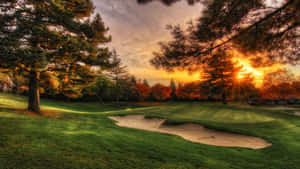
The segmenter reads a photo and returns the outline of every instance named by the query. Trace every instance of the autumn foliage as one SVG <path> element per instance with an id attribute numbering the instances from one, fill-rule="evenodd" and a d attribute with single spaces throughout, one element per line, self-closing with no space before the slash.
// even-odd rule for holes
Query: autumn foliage
<path id="1" fill-rule="evenodd" d="M 151 92 L 151 88 L 150 87 L 140 83 L 137 84 L 131 88 L 136 92 L 136 93 L 139 101 L 143 101 L 147 99 L 149 96 Z"/>
<path id="2" fill-rule="evenodd" d="M 283 83 L 274 84 L 267 86 L 264 87 L 260 89 L 260 96 L 261 94 L 262 98 L 269 99 L 279 98 L 286 99 L 290 97 L 296 97 L 300 98 L 300 82 L 295 82 L 291 83 L 285 82 L 281 82 Z"/>
<path id="3" fill-rule="evenodd" d="M 152 87 L 152 96 L 155 100 L 160 101 L 164 101 L 170 98 L 171 97 L 172 89 L 170 87 L 166 87 L 166 86 L 160 84 L 156 84 L 156 85 Z"/>
<path id="4" fill-rule="evenodd" d="M 199 84 L 197 83 L 188 83 L 183 86 L 178 88 L 175 93 L 177 98 L 177 99 L 182 100 L 198 100 L 204 97 L 200 95 L 200 89 L 201 91 Z"/>

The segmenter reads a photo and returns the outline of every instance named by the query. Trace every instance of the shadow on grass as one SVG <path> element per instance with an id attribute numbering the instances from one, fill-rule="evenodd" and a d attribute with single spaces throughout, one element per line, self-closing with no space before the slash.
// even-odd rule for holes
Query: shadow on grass
<path id="1" fill-rule="evenodd" d="M 58 111 L 50 110 L 42 110 L 41 113 L 39 113 L 31 112 L 25 109 L 19 108 L 14 108 L 6 107 L 6 105 L 0 104 L 0 114 L 1 112 L 5 113 L 9 113 L 19 115 L 25 115 L 33 117 L 45 117 L 60 118 L 61 116 L 59 112 Z"/>

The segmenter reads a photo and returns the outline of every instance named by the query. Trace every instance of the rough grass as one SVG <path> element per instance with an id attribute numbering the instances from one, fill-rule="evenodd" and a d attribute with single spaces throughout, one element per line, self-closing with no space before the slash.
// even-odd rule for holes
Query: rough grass
<path id="1" fill-rule="evenodd" d="M 245 107 L 237 105 L 233 106 L 210 103 L 171 103 L 153 106 L 138 106 L 132 105 L 114 106 L 110 104 L 88 103 L 67 103 L 48 100 L 42 100 L 42 108 L 44 112 L 59 113 L 59 116 L 33 116 L 24 113 L 26 106 L 26 98 L 19 96 L 0 94 L 0 168 L 32 169 L 41 168 L 76 168 L 125 169 L 129 168 L 146 169 L 192 169 L 196 168 L 207 169 L 300 169 L 300 117 L 288 115 L 285 110 L 269 110 L 261 108 Z M 177 124 L 188 122 L 199 123 L 210 128 L 229 131 L 262 137 L 274 145 L 265 149 L 256 150 L 241 148 L 226 148 L 192 143 L 177 136 L 119 127 L 106 116 L 116 115 L 137 114 L 144 113 L 149 117 L 159 117 L 168 119 L 166 123 Z"/>

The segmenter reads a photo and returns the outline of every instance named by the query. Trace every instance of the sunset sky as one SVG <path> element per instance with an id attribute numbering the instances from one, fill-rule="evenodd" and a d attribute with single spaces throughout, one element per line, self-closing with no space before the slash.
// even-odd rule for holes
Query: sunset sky
<path id="1" fill-rule="evenodd" d="M 153 57 L 152 52 L 159 50 L 158 42 L 171 39 L 169 33 L 166 29 L 166 25 L 171 24 L 181 24 L 183 25 L 192 19 L 195 18 L 201 14 L 201 5 L 190 6 L 184 1 L 177 3 L 171 7 L 167 7 L 158 2 L 150 3 L 146 5 L 138 5 L 135 0 L 93 0 L 96 6 L 96 10 L 100 13 L 105 23 L 110 29 L 110 33 L 113 39 L 110 46 L 116 49 L 124 64 L 128 66 L 129 71 L 138 78 L 142 78 L 146 77 L 151 84 L 158 82 L 168 84 L 171 78 L 180 81 L 185 82 L 197 80 L 199 76 L 198 74 L 189 75 L 187 72 L 178 72 L 174 74 L 169 74 L 162 70 L 157 70 L 149 64 L 149 60 Z"/>
<path id="2" fill-rule="evenodd" d="M 100 13 L 105 23 L 110 29 L 109 33 L 113 39 L 109 47 L 116 49 L 121 58 L 123 63 L 128 67 L 130 73 L 141 79 L 146 78 L 151 84 L 159 82 L 165 84 L 169 84 L 170 79 L 173 78 L 179 82 L 187 82 L 194 81 L 199 79 L 199 74 L 195 73 L 191 75 L 186 72 L 176 72 L 172 74 L 166 72 L 162 70 L 157 70 L 152 66 L 150 65 L 149 60 L 153 57 L 152 53 L 159 50 L 158 42 L 170 40 L 170 34 L 166 29 L 166 25 L 171 24 L 177 24 L 184 25 L 188 22 L 200 16 L 203 8 L 200 4 L 192 6 L 188 5 L 185 1 L 181 1 L 169 7 L 165 6 L 158 2 L 150 3 L 146 5 L 140 5 L 136 3 L 136 0 L 94 0 L 96 7 L 96 11 Z M 297 70 L 294 67 L 293 70 Z"/>

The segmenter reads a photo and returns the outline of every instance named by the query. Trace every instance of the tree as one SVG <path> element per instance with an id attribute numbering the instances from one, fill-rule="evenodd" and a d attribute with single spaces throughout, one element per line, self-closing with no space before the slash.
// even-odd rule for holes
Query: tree
<path id="1" fill-rule="evenodd" d="M 109 65 L 110 51 L 102 46 L 111 40 L 106 35 L 107 29 L 98 13 L 92 18 L 94 7 L 91 0 L 75 0 L 71 1 L 63 0 L 58 1 L 48 0 L 41 1 L 31 0 L 15 0 L 11 1 L 5 0 L 0 2 L 1 16 L 0 38 L 1 43 L 0 52 L 0 67 L 12 70 L 18 69 L 28 72 L 29 90 L 29 97 L 28 110 L 38 113 L 40 112 L 40 102 L 39 91 L 41 78 L 43 73 L 50 73 L 58 78 L 63 85 L 63 90 L 68 96 L 81 91 L 81 87 L 75 87 L 88 84 L 96 79 L 93 71 L 91 71 L 91 67 L 97 66 L 103 69 Z M 2 42 L 6 43 L 4 46 Z"/>
<path id="2" fill-rule="evenodd" d="M 137 84 L 137 80 L 136 80 L 135 76 L 131 76 L 130 81 L 133 85 L 136 85 Z"/>
<path id="3" fill-rule="evenodd" d="M 191 4 L 198 2 L 202 3 L 206 7 L 202 15 L 198 18 L 196 22 L 191 22 L 185 31 L 179 26 L 167 26 L 170 31 L 173 38 L 171 41 L 159 43 L 161 47 L 160 51 L 154 53 L 154 57 L 150 63 L 157 68 L 161 68 L 167 71 L 182 70 L 186 70 L 192 72 L 202 70 L 209 64 L 217 64 L 217 61 L 213 63 L 212 59 L 218 60 L 218 55 L 214 55 L 219 51 L 239 51 L 247 56 L 251 56 L 252 65 L 258 67 L 278 63 L 286 63 L 295 64 L 299 62 L 300 58 L 300 53 L 299 49 L 300 41 L 299 31 L 300 25 L 300 12 L 299 8 L 300 4 L 300 0 L 286 0 L 277 5 L 270 5 L 264 0 L 214 0 L 210 1 L 202 0 L 186 0 Z M 212 92 L 216 93 L 217 89 L 223 94 L 222 99 L 225 104 L 229 85 L 219 85 L 222 84 L 230 84 L 223 80 L 220 80 L 211 86 Z M 167 5 L 171 5 L 180 0 L 158 0 Z M 155 0 L 138 0 L 139 3 L 147 3 Z M 220 79 L 224 79 L 220 76 L 213 78 Z"/>
<path id="4" fill-rule="evenodd" d="M 243 78 L 241 80 L 240 78 L 235 81 L 233 86 L 232 89 L 232 96 L 233 100 L 240 101 L 245 101 L 249 102 L 251 100 L 249 99 L 258 98 L 259 96 L 259 89 L 255 86 L 254 81 L 254 77 L 249 74 L 245 74 Z"/>
<path id="5" fill-rule="evenodd" d="M 94 83 L 95 84 L 91 85 L 84 89 L 84 93 L 86 98 L 88 99 L 91 97 L 96 96 L 97 100 L 101 102 L 102 102 L 105 100 L 113 101 L 109 99 L 113 98 L 112 97 L 112 93 L 113 85 L 112 81 L 105 76 L 104 75 L 100 75 Z"/>
<path id="6" fill-rule="evenodd" d="M 140 101 L 144 101 L 149 97 L 151 92 L 151 88 L 150 87 L 143 84 L 138 83 L 137 85 L 136 83 L 136 85 L 132 87 L 132 91 L 133 89 L 137 94 L 139 102 Z"/>
<path id="7" fill-rule="evenodd" d="M 198 100 L 202 98 L 205 98 L 204 95 L 199 94 L 201 93 L 201 85 L 197 83 L 188 83 L 181 87 L 178 87 L 175 93 L 177 98 L 181 100 Z"/>
<path id="8" fill-rule="evenodd" d="M 114 92 L 114 97 L 116 102 L 119 102 L 124 93 L 129 93 L 124 90 L 130 90 L 131 86 L 130 84 L 132 84 L 127 80 L 129 79 L 129 75 L 127 69 L 127 67 L 122 65 L 121 62 L 121 61 L 116 52 L 114 50 L 112 58 L 112 63 L 114 66 L 108 73 L 108 77 L 113 81 L 115 85 Z M 132 78 L 131 81 L 132 83 Z"/>
<path id="9" fill-rule="evenodd" d="M 221 93 L 222 102 L 227 105 L 227 98 L 233 86 L 237 73 L 238 72 L 240 68 L 237 68 L 234 64 L 232 60 L 232 58 L 229 54 L 222 50 L 218 50 L 216 53 L 212 54 L 212 56 L 207 62 L 207 63 L 204 68 L 204 72 L 202 76 L 209 85 L 209 96 L 219 96 Z"/>
<path id="10" fill-rule="evenodd" d="M 171 79 L 170 84 L 170 86 L 169 86 L 172 90 L 171 96 L 174 101 L 176 98 L 176 88 L 177 90 L 175 82 L 173 79 Z"/>
<path id="11" fill-rule="evenodd" d="M 149 83 L 148 83 L 147 79 L 144 79 L 143 82 L 144 85 L 150 87 Z"/>
<path id="12" fill-rule="evenodd" d="M 299 8 L 300 4 L 300 0 L 285 0 L 281 2 L 272 4 L 268 3 L 267 0 L 214 0 L 210 1 L 204 0 L 187 0 L 190 5 L 200 1 L 206 8 L 195 24 L 191 23 L 186 32 L 185 38 L 185 42 L 180 50 L 174 47 L 178 39 L 176 32 L 182 30 L 177 27 L 171 28 L 175 40 L 161 46 L 165 49 L 161 55 L 157 55 L 153 61 L 161 66 L 166 65 L 169 67 L 178 67 L 178 62 L 182 63 L 186 66 L 190 63 L 200 63 L 214 50 L 220 48 L 226 48 L 233 47 L 245 53 L 264 53 L 264 58 L 257 56 L 253 60 L 256 66 L 278 62 L 298 63 L 300 56 L 300 51 L 298 50 L 300 35 L 299 37 L 300 20 L 299 16 L 300 12 Z M 168 6 L 180 0 L 159 0 Z M 142 4 L 155 0 L 136 0 Z"/>
<path id="13" fill-rule="evenodd" d="M 170 88 L 160 84 L 157 84 L 153 86 L 151 90 L 152 90 L 152 96 L 155 100 L 160 101 L 164 101 L 170 98 L 171 97 L 172 89 Z"/>

